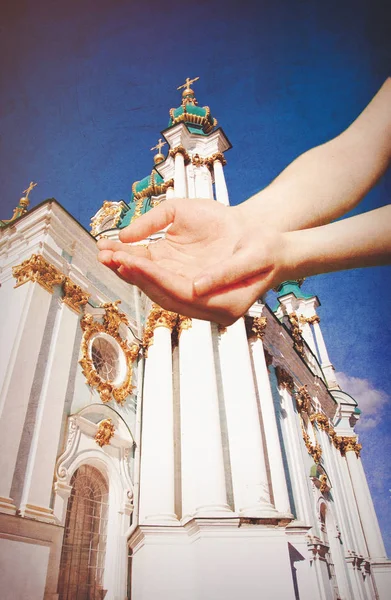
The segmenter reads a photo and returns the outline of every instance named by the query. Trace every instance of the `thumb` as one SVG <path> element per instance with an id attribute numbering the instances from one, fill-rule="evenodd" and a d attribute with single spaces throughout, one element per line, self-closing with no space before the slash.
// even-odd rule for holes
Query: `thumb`
<path id="1" fill-rule="evenodd" d="M 133 242 L 140 241 L 153 234 L 162 230 L 174 221 L 175 215 L 175 204 L 169 200 L 165 200 L 158 206 L 149 211 L 135 220 L 135 222 L 123 229 L 120 234 L 119 237 L 122 242 Z"/>

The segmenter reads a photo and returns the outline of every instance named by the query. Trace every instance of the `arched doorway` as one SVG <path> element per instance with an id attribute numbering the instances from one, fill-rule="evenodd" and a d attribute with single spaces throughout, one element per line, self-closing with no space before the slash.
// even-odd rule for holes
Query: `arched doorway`
<path id="1" fill-rule="evenodd" d="M 108 510 L 108 485 L 102 473 L 96 468 L 85 463 L 77 469 L 70 482 L 72 489 L 68 503 L 60 566 L 59 585 L 59 600 L 97 600 L 105 597 L 107 591 L 103 589 L 103 581 L 106 545 Z"/>

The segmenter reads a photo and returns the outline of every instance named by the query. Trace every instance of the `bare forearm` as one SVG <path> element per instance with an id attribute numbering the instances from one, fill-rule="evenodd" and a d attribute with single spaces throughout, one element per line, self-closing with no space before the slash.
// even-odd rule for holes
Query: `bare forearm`
<path id="1" fill-rule="evenodd" d="M 338 137 L 303 154 L 286 168 L 268 187 L 239 206 L 238 210 L 254 219 L 282 231 L 292 231 L 325 224 L 341 216 L 356 206 L 387 169 L 391 159 L 391 79 L 388 79 L 371 102 L 351 126 Z"/>
<path id="2" fill-rule="evenodd" d="M 373 211 L 323 226 L 305 230 L 284 233 L 285 243 L 284 252 L 286 265 L 283 269 L 289 278 L 294 278 L 347 269 L 387 264 L 391 262 L 391 206 L 386 206 Z"/>

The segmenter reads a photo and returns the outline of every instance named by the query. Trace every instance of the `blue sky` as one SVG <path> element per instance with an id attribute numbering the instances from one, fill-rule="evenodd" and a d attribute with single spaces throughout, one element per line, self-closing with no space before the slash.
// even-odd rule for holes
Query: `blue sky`
<path id="1" fill-rule="evenodd" d="M 226 176 L 232 204 L 239 203 L 269 183 L 295 156 L 341 132 L 363 109 L 390 73 L 391 45 L 389 37 L 390 10 L 386 2 L 282 0 L 271 2 L 198 1 L 194 3 L 114 0 L 21 1 L 5 3 L 0 31 L 0 164 L 1 218 L 9 218 L 23 190 L 32 179 L 40 184 L 31 194 L 32 205 L 53 196 L 86 227 L 104 200 L 129 199 L 132 182 L 148 174 L 153 164 L 150 149 L 168 123 L 168 109 L 180 104 L 180 93 L 175 90 L 186 77 L 201 77 L 194 87 L 199 103 L 209 105 L 234 147 L 227 154 Z M 306 281 L 303 290 L 317 294 L 322 303 L 319 313 L 331 360 L 342 377 L 346 389 L 361 397 L 366 409 L 360 434 L 364 447 L 362 454 L 389 553 L 391 549 L 391 473 L 388 462 L 391 455 L 390 352 L 390 266 L 321 276 Z M 389 203 L 391 194 L 391 175 L 390 171 L 354 212 L 362 212 Z"/>

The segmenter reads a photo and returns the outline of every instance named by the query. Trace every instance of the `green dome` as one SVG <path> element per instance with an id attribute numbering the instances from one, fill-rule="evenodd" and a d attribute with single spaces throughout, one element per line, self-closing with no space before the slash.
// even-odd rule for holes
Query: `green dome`
<path id="1" fill-rule="evenodd" d="M 278 298 L 282 296 L 289 295 L 287 294 L 293 293 L 297 299 L 309 299 L 314 296 L 311 294 L 304 294 L 301 289 L 302 281 L 294 280 L 288 280 L 281 283 L 276 290 L 278 294 Z"/>
<path id="2" fill-rule="evenodd" d="M 167 187 L 158 171 L 152 170 L 151 174 L 139 181 L 134 182 L 132 186 L 132 194 L 131 199 L 128 205 L 129 209 L 125 214 L 118 226 L 121 229 L 125 227 L 131 223 L 133 219 L 138 217 L 152 209 L 154 205 L 152 201 L 152 196 L 156 196 L 160 195 L 166 191 Z"/>
<path id="3" fill-rule="evenodd" d="M 180 107 L 170 109 L 169 114 L 170 114 L 169 127 L 171 127 L 181 122 L 185 123 L 190 132 L 204 135 L 212 132 L 217 123 L 217 121 L 211 115 L 209 106 L 199 107 L 192 91 L 193 90 L 184 90 L 182 104 Z"/>

